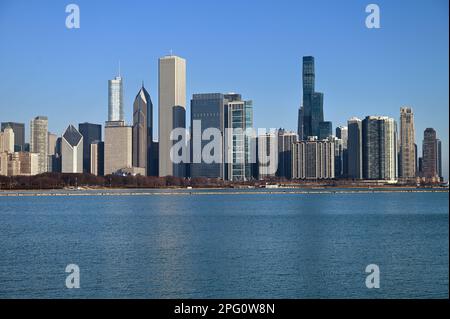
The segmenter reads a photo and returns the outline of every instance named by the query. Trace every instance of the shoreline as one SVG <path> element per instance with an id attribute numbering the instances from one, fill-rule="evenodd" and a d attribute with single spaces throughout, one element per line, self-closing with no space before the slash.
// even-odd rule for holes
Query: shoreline
<path id="1" fill-rule="evenodd" d="M 71 190 L 63 189 L 37 190 L 0 190 L 0 197 L 39 197 L 82 196 L 177 196 L 214 195 L 289 195 L 330 194 L 359 194 L 382 193 L 449 193 L 449 188 L 422 188 L 400 187 L 363 187 L 348 187 L 344 188 L 334 187 L 280 188 L 273 189 L 261 188 L 243 188 L 239 189 L 227 188 L 196 188 L 192 189 L 182 188 L 168 188 L 148 189 L 144 188 L 128 189 L 124 188 L 108 189 L 75 189 Z"/>

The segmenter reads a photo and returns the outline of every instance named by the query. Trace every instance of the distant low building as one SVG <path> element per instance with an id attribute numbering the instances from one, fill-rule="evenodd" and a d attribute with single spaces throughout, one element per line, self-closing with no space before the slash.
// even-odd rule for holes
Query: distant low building
<path id="1" fill-rule="evenodd" d="M 39 153 L 21 152 L 16 152 L 10 153 L 4 152 L 0 154 L 0 175 L 7 176 L 20 176 L 18 175 L 27 176 L 31 176 L 39 174 Z"/>

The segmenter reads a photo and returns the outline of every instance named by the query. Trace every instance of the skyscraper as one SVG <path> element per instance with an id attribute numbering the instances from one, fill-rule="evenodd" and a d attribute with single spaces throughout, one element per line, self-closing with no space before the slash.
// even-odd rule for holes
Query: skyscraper
<path id="1" fill-rule="evenodd" d="M 324 122 L 319 122 L 319 136 L 318 134 L 319 140 L 321 140 L 326 139 L 332 136 L 332 122 L 328 121 L 322 121 Z"/>
<path id="2" fill-rule="evenodd" d="M 323 121 L 324 118 L 323 113 L 323 93 L 315 92 L 315 74 L 314 57 L 310 56 L 305 56 L 303 59 L 302 77 L 303 81 L 303 107 L 301 111 L 299 111 L 299 116 L 303 116 L 301 120 L 299 117 L 298 123 L 303 125 L 303 134 L 298 135 L 302 135 L 302 139 L 305 139 L 309 136 L 319 136 L 319 123 Z"/>
<path id="3" fill-rule="evenodd" d="M 174 128 L 185 128 L 186 96 L 186 61 L 181 57 L 170 55 L 159 59 L 159 127 L 159 176 L 172 176 L 184 177 L 184 163 L 174 163 L 171 158 L 170 153 L 172 146 L 176 141 L 170 140 L 170 134 Z"/>
<path id="4" fill-rule="evenodd" d="M 34 153 L 39 153 L 38 166 L 38 172 L 41 173 L 47 172 L 47 165 L 48 161 L 47 157 L 48 147 L 48 118 L 45 116 L 38 116 L 31 120 L 30 127 L 30 151 Z"/>
<path id="5" fill-rule="evenodd" d="M 2 132 L 8 126 L 12 128 L 14 133 L 14 151 L 24 151 L 25 149 L 25 124 L 23 123 L 9 122 L 2 122 L 1 124 L 1 128 Z"/>
<path id="6" fill-rule="evenodd" d="M 348 170 L 347 168 L 348 177 L 354 179 L 362 179 L 362 167 L 363 169 L 362 160 L 363 157 L 362 152 L 362 121 L 355 117 L 348 120 L 348 132 L 347 147 L 348 161 L 347 159 L 348 166 L 347 164 Z"/>
<path id="7" fill-rule="evenodd" d="M 226 128 L 224 154 L 226 163 L 225 170 L 226 179 L 233 181 L 247 181 L 253 177 L 252 168 L 253 164 L 256 163 L 256 145 L 255 136 L 248 134 L 253 128 L 253 104 L 251 100 L 243 101 L 240 94 L 229 93 L 224 96 L 227 101 L 225 109 L 225 130 Z"/>
<path id="8" fill-rule="evenodd" d="M 0 133 L 1 142 L 0 151 L 1 152 L 13 153 L 14 151 L 14 141 L 15 135 L 13 129 L 9 126 L 8 126 L 4 128 L 3 132 Z"/>
<path id="9" fill-rule="evenodd" d="M 441 181 L 443 180 L 442 163 L 442 143 L 440 139 L 437 139 L 437 170 L 438 176 Z"/>
<path id="10" fill-rule="evenodd" d="M 105 129 L 104 152 L 104 173 L 105 175 L 117 173 L 119 170 L 132 168 L 132 127 L 125 125 L 124 121 L 112 121 L 110 122 L 106 122 Z"/>
<path id="11" fill-rule="evenodd" d="M 414 117 L 413 112 L 411 108 L 407 107 L 400 107 L 400 150 L 399 177 L 406 178 L 415 178 L 416 174 L 415 151 L 415 140 Z"/>
<path id="12" fill-rule="evenodd" d="M 61 167 L 61 173 L 83 173 L 83 137 L 73 125 L 69 125 L 62 137 L 61 144 L 61 158 L 62 162 Z"/>
<path id="13" fill-rule="evenodd" d="M 124 121 L 124 115 L 123 88 L 122 79 L 119 75 L 113 79 L 108 81 L 108 121 Z"/>
<path id="14" fill-rule="evenodd" d="M 278 135 L 273 132 L 262 134 L 257 137 L 258 149 L 258 178 L 261 180 L 271 177 L 275 177 L 278 167 L 278 141 Z"/>
<path id="15" fill-rule="evenodd" d="M 432 128 L 426 128 L 424 132 L 424 136 L 422 149 L 423 153 L 422 160 L 422 177 L 423 177 L 432 181 L 436 180 L 438 176 L 437 157 L 437 144 L 436 131 Z"/>
<path id="16" fill-rule="evenodd" d="M 90 173 L 97 176 L 103 176 L 104 174 L 104 142 L 99 141 L 95 141 L 90 144 L 90 169 L 89 173 Z"/>
<path id="17" fill-rule="evenodd" d="M 396 131 L 396 124 L 394 119 L 382 116 L 367 116 L 362 123 L 363 149 L 363 176 L 365 179 L 386 180 L 396 180 L 397 176 L 397 154 Z"/>
<path id="18" fill-rule="evenodd" d="M 102 141 L 102 126 L 99 124 L 94 124 L 85 122 L 78 125 L 79 132 L 83 137 L 83 172 L 88 173 L 90 172 L 91 156 L 90 149 L 91 151 L 90 144 L 96 141 Z"/>
<path id="19" fill-rule="evenodd" d="M 348 138 L 348 126 L 337 126 L 336 129 L 336 137 L 341 141 L 337 143 L 336 149 L 339 156 L 336 156 L 336 163 L 335 167 L 336 173 L 336 177 L 340 177 L 342 178 L 347 177 L 348 173 L 348 152 L 347 148 Z"/>
<path id="20" fill-rule="evenodd" d="M 225 124 L 224 119 L 225 108 L 227 101 L 222 93 L 206 93 L 204 94 L 194 94 L 191 103 L 191 139 L 196 133 L 196 138 L 201 140 L 192 141 L 190 146 L 194 147 L 193 143 L 199 143 L 194 146 L 201 149 L 196 152 L 191 151 L 190 177 L 224 178 L 223 144 L 224 128 Z M 203 140 L 201 137 L 205 130 L 211 128 L 217 128 L 221 133 L 220 142 L 221 148 L 213 150 L 218 154 L 212 154 L 221 158 L 219 162 L 209 163 L 205 162 L 201 155 L 201 150 L 214 139 L 218 137 L 210 137 L 211 140 Z M 195 130 L 201 129 L 199 132 L 194 132 L 194 121 L 196 121 Z"/>
<path id="21" fill-rule="evenodd" d="M 152 152 L 154 152 L 153 137 L 153 105 L 149 94 L 146 90 L 143 85 L 142 86 L 135 98 L 133 105 L 133 127 L 132 131 L 133 135 L 133 151 L 132 162 L 134 167 L 140 167 L 146 169 L 146 175 L 157 176 L 158 174 L 155 169 L 155 165 L 151 163 L 152 157 Z"/>
<path id="22" fill-rule="evenodd" d="M 54 165 L 56 160 L 56 144 L 58 137 L 55 133 L 48 132 L 48 159 L 47 164 L 49 173 L 50 172 L 56 172 L 56 165 Z"/>
<path id="23" fill-rule="evenodd" d="M 298 135 L 293 132 L 285 131 L 283 128 L 278 131 L 278 165 L 277 176 L 282 177 L 289 179 L 292 177 L 292 150 L 293 144 L 298 141 Z"/>

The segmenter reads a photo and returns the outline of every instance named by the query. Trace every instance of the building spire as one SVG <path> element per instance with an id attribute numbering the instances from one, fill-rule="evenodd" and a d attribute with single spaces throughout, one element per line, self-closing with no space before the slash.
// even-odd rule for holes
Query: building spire
<path id="1" fill-rule="evenodd" d="M 121 62 L 119 59 L 119 69 L 118 76 L 121 77 Z"/>

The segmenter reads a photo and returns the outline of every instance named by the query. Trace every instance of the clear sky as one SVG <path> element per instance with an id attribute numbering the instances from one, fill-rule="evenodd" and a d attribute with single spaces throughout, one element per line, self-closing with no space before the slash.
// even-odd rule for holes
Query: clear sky
<path id="1" fill-rule="evenodd" d="M 103 123 L 107 118 L 107 80 L 117 75 L 119 60 L 124 81 L 125 109 L 127 122 L 131 121 L 133 100 L 143 80 L 153 100 L 157 120 L 157 88 L 158 58 L 171 52 L 187 59 L 187 96 L 189 100 L 193 93 L 236 92 L 253 101 L 255 127 L 296 129 L 298 108 L 301 100 L 301 58 L 305 55 L 314 55 L 316 63 L 316 90 L 324 93 L 324 119 L 333 121 L 333 127 L 344 124 L 351 116 L 386 115 L 398 119 L 401 105 L 411 106 L 415 112 L 416 140 L 420 151 L 425 127 L 434 127 L 443 143 L 444 173 L 448 178 L 449 97 L 448 0 L 416 0 L 376 1 L 346 0 L 338 1 L 262 0 L 106 1 L 44 1 L 0 0 L 0 121 L 26 122 L 27 137 L 30 119 L 38 115 L 49 116 L 49 130 L 60 135 L 68 125 L 83 122 Z M 377 3 L 381 11 L 381 29 L 367 29 L 365 6 L 370 3 Z M 79 5 L 81 14 L 80 29 L 67 29 L 65 8 L 70 2 Z"/>

